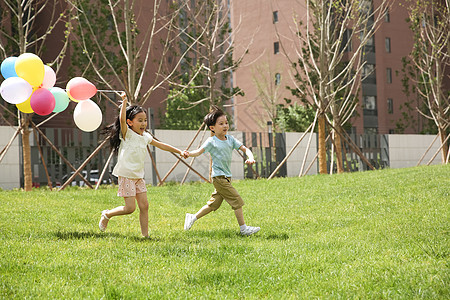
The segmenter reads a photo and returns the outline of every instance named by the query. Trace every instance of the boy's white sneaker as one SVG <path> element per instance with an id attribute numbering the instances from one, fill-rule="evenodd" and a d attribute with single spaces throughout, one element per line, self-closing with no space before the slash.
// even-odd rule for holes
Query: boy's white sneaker
<path id="1" fill-rule="evenodd" d="M 243 230 L 240 231 L 241 235 L 244 235 L 249 236 L 253 234 L 258 232 L 261 228 L 260 227 L 256 227 L 248 226 Z"/>
<path id="2" fill-rule="evenodd" d="M 193 223 L 197 220 L 194 214 L 192 214 L 186 213 L 184 226 L 184 230 L 188 230 L 192 227 Z"/>
<path id="3" fill-rule="evenodd" d="M 110 210 L 103 210 L 101 214 L 101 218 L 99 223 L 99 227 L 100 231 L 104 232 L 106 229 L 109 219 L 106 215 L 106 213 Z"/>

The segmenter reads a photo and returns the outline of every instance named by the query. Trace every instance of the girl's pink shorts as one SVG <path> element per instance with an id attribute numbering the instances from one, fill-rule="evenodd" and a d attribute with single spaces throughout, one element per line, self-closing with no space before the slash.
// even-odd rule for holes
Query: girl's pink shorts
<path id="1" fill-rule="evenodd" d="M 120 177 L 119 175 L 118 180 L 118 194 L 116 194 L 120 197 L 133 197 L 140 193 L 147 192 L 147 191 L 144 179 L 131 179 L 124 177 Z"/>

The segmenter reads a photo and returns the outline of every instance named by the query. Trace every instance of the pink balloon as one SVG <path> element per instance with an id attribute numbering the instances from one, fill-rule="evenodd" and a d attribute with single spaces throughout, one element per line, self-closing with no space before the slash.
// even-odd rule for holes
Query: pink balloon
<path id="1" fill-rule="evenodd" d="M 48 90 L 44 88 L 39 88 L 31 95 L 30 102 L 31 107 L 35 113 L 36 113 L 43 116 L 48 115 L 53 112 L 53 111 L 55 107 L 55 98 L 52 93 Z"/>
<path id="2" fill-rule="evenodd" d="M 45 65 L 44 67 L 45 71 L 43 82 L 41 86 L 42 87 L 48 89 L 52 88 L 55 85 L 56 81 L 56 75 L 53 69 L 49 66 Z"/>
<path id="3" fill-rule="evenodd" d="M 75 77 L 70 80 L 67 84 L 66 89 L 72 98 L 79 101 L 88 99 L 95 95 L 97 91 L 97 89 L 94 84 L 93 84 L 86 79 L 81 77 Z"/>

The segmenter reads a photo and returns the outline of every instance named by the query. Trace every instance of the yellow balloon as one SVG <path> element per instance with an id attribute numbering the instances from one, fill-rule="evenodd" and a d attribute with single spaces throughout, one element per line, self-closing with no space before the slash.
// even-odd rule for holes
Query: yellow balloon
<path id="1" fill-rule="evenodd" d="M 70 81 L 69 81 L 66 86 L 66 92 L 70 100 L 71 100 L 77 103 L 80 101 L 78 100 L 77 100 L 71 96 L 70 91 Z"/>
<path id="2" fill-rule="evenodd" d="M 39 87 L 42 83 L 44 78 L 45 72 L 44 65 L 42 61 L 37 55 L 30 53 L 25 53 L 20 55 L 17 59 L 15 63 L 15 70 L 18 76 L 22 78 L 28 82 L 32 87 Z"/>
<path id="3" fill-rule="evenodd" d="M 16 105 L 16 106 L 21 112 L 26 113 L 34 113 L 34 111 L 31 107 L 31 101 L 30 103 L 31 98 L 31 94 L 30 97 L 25 101 L 21 103 L 17 104 Z M 37 89 L 38 88 L 33 88 L 32 96 Z"/>
<path id="4" fill-rule="evenodd" d="M 21 112 L 26 113 L 32 113 L 34 112 L 32 108 L 31 109 L 30 98 L 24 102 L 17 104 L 16 105 L 16 106 Z"/>

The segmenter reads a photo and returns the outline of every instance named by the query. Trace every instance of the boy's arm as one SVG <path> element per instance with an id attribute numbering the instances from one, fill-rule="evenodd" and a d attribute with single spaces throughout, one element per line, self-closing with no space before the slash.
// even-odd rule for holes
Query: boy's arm
<path id="1" fill-rule="evenodd" d="M 199 149 L 192 151 L 188 152 L 188 157 L 196 157 L 200 155 L 205 152 L 204 148 L 199 148 Z"/>
<path id="2" fill-rule="evenodd" d="M 239 150 L 243 151 L 247 156 L 247 160 L 245 162 L 246 164 L 250 164 L 250 165 L 255 163 L 254 157 L 250 149 L 249 149 L 243 145 L 240 148 L 239 146 Z"/>
<path id="3" fill-rule="evenodd" d="M 157 147 L 158 148 L 165 151 L 172 152 L 180 154 L 183 158 L 187 158 L 189 155 L 187 151 L 182 151 L 179 149 L 175 147 L 165 143 L 158 141 L 155 139 L 153 139 L 150 144 Z"/>
<path id="4" fill-rule="evenodd" d="M 128 127 L 126 120 L 126 114 L 127 102 L 127 98 L 125 92 L 122 92 L 120 95 L 122 99 L 122 103 L 120 111 L 120 127 L 122 138 L 126 139 L 125 138 Z"/>

